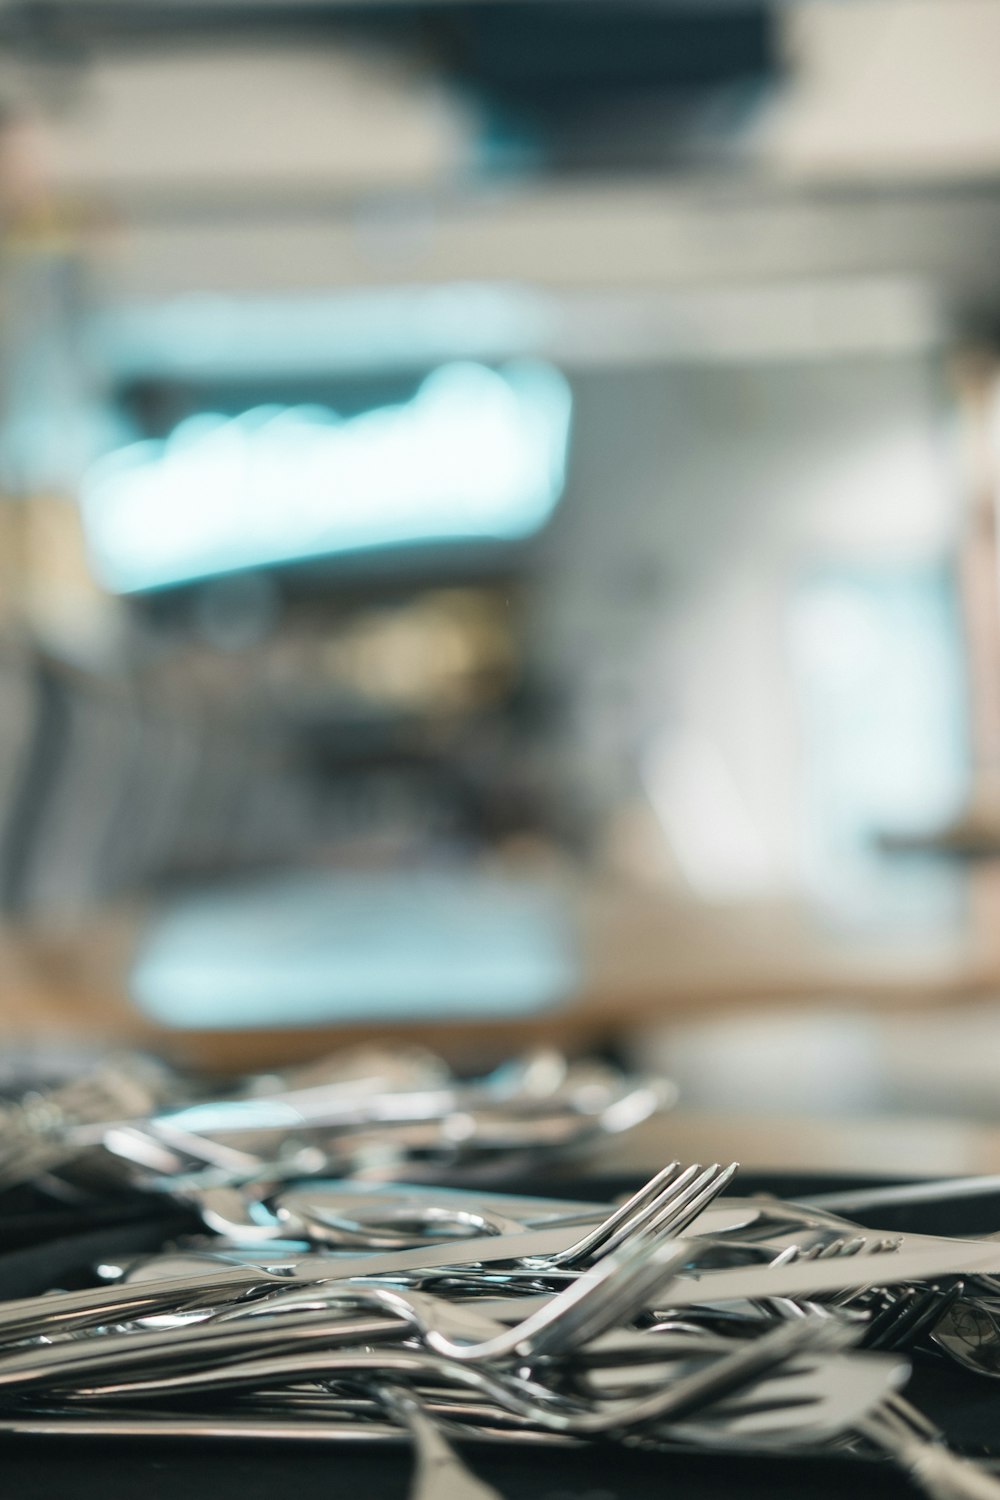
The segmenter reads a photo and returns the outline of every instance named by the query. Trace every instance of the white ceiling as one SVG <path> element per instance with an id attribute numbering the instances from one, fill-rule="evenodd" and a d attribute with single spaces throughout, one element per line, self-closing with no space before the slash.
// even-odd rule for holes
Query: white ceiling
<path id="1" fill-rule="evenodd" d="M 785 12 L 783 24 L 790 83 L 769 112 L 755 145 L 769 169 L 804 177 L 877 180 L 980 176 L 1000 173 L 1000 4 L 995 0 L 868 0 L 859 4 L 838 0 L 809 0 Z"/>
<path id="2" fill-rule="evenodd" d="M 41 122 L 53 181 L 60 192 L 100 193 L 124 208 L 171 191 L 179 196 L 244 187 L 265 193 L 302 190 L 373 191 L 451 179 L 463 168 L 472 129 L 465 108 L 426 77 L 409 73 L 386 58 L 331 48 L 212 48 L 104 56 L 84 72 L 71 105 Z"/>
<path id="3" fill-rule="evenodd" d="M 74 74 L 57 109 L 49 67 L 43 122 L 51 177 L 63 191 L 103 191 L 123 206 L 170 189 L 180 198 L 209 186 L 228 189 L 240 184 L 288 192 L 298 186 L 352 191 L 459 179 L 469 163 L 477 122 L 474 105 L 442 89 L 414 63 L 317 40 L 316 45 L 162 44 L 156 49 L 107 52 Z M 788 78 L 745 142 L 744 155 L 755 171 L 807 178 L 902 179 L 1000 174 L 1000 93 L 996 76 L 1000 50 L 1000 2 L 994 0 L 804 0 L 780 10 Z"/>
<path id="4" fill-rule="evenodd" d="M 309 46 L 110 53 L 73 78 L 58 107 L 37 102 L 21 132 L 22 167 L 101 227 L 92 235 L 110 294 L 130 301 L 214 291 L 263 295 L 362 286 L 458 282 L 520 283 L 558 289 L 735 287 L 766 280 L 885 276 L 925 283 L 947 299 L 991 300 L 1000 243 L 1000 0 L 807 0 L 782 10 L 789 79 L 747 134 L 726 178 L 485 182 L 469 173 L 477 127 L 474 106 L 446 93 L 427 75 L 385 57 Z"/>

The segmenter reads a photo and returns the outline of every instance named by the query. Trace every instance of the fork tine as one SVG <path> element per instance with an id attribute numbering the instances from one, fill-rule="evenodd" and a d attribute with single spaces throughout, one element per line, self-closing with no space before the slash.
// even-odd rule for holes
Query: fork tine
<path id="1" fill-rule="evenodd" d="M 943 1291 L 937 1286 L 930 1287 L 921 1305 L 906 1326 L 901 1337 L 888 1346 L 890 1350 L 912 1347 L 920 1336 L 936 1323 L 963 1291 L 963 1283 L 959 1282 L 947 1291 Z"/>
<path id="2" fill-rule="evenodd" d="M 603 1235 L 597 1248 L 602 1256 L 613 1252 L 630 1239 L 643 1235 L 678 1236 L 730 1182 L 738 1171 L 738 1163 L 731 1163 L 725 1169 L 716 1163 L 704 1170 L 697 1163 L 678 1173 L 652 1198 L 622 1221 L 613 1232 Z M 594 1245 L 590 1244 L 584 1252 L 577 1245 L 561 1256 L 558 1263 L 566 1265 L 568 1256 L 576 1263 L 580 1263 L 585 1253 L 589 1259 L 594 1253 Z"/>
<path id="3" fill-rule="evenodd" d="M 722 1194 L 735 1177 L 739 1169 L 739 1163 L 733 1162 L 724 1167 L 716 1165 L 709 1169 L 712 1175 L 698 1194 L 672 1216 L 669 1225 L 669 1233 L 675 1236 L 681 1234 L 715 1198 Z"/>
<path id="4" fill-rule="evenodd" d="M 904 1398 L 896 1394 L 889 1394 L 857 1426 L 857 1431 L 893 1460 L 925 1494 L 935 1500 L 974 1500 L 999 1500 L 1000 1488 L 996 1478 L 984 1467 L 951 1451 L 941 1432 Z"/>
<path id="5" fill-rule="evenodd" d="M 679 1235 L 723 1191 L 738 1171 L 739 1163 L 732 1163 L 724 1168 L 718 1162 L 707 1168 L 697 1179 L 663 1206 L 646 1227 L 645 1232 L 663 1237 Z"/>
<path id="6" fill-rule="evenodd" d="M 937 1288 L 927 1288 L 914 1291 L 897 1320 L 891 1322 L 881 1335 L 878 1347 L 884 1351 L 901 1349 L 909 1343 L 911 1335 L 922 1322 L 926 1321 L 928 1310 L 938 1305 L 939 1295 Z"/>
<path id="7" fill-rule="evenodd" d="M 871 1288 L 867 1294 L 879 1300 L 881 1304 L 871 1317 L 860 1341 L 861 1348 L 878 1348 L 883 1335 L 890 1332 L 911 1304 L 916 1294 L 914 1288 L 905 1286 L 891 1290 L 883 1288 Z M 857 1294 L 852 1292 L 851 1301 L 857 1301 Z"/>
<path id="8" fill-rule="evenodd" d="M 943 1293 L 937 1285 L 919 1288 L 909 1287 L 902 1296 L 890 1301 L 870 1322 L 861 1341 L 861 1347 L 886 1351 L 899 1350 L 911 1342 L 915 1334 L 937 1318 L 947 1302 L 953 1301 L 958 1292 Z"/>
<path id="9" fill-rule="evenodd" d="M 675 1160 L 659 1171 L 623 1204 L 599 1224 L 591 1229 L 566 1250 L 544 1258 L 545 1265 L 555 1267 L 577 1265 L 597 1252 L 608 1253 L 621 1243 L 632 1223 L 654 1209 L 657 1204 L 675 1190 L 678 1182 L 687 1181 L 698 1168 L 682 1169 L 680 1163 Z M 528 1264 L 534 1263 L 535 1258 L 527 1257 Z"/>
<path id="10" fill-rule="evenodd" d="M 667 1386 L 647 1397 L 636 1399 L 629 1415 L 630 1425 L 666 1420 L 676 1421 L 688 1413 L 709 1404 L 750 1383 L 765 1371 L 808 1351 L 837 1351 L 854 1341 L 850 1330 L 837 1320 L 804 1319 L 783 1324 L 752 1340 L 738 1343 L 732 1352 L 721 1355 L 708 1365 L 672 1381 Z M 622 1421 L 614 1412 L 603 1412 L 578 1420 L 577 1430 L 585 1429 L 595 1433 L 612 1430 Z"/>
<path id="11" fill-rule="evenodd" d="M 940 1430 L 921 1411 L 900 1395 L 894 1392 L 887 1396 L 883 1404 L 886 1411 L 895 1420 L 906 1423 L 909 1428 L 934 1442 L 940 1438 Z"/>
<path id="12" fill-rule="evenodd" d="M 681 1198 L 702 1170 L 700 1164 L 693 1164 L 682 1170 L 652 1198 L 639 1209 L 621 1220 L 612 1232 L 602 1237 L 597 1247 L 601 1255 L 612 1253 L 628 1241 L 644 1232 L 658 1216 Z M 563 1253 L 563 1257 L 572 1256 L 574 1263 L 582 1259 L 585 1252 L 588 1257 L 593 1255 L 593 1247 L 584 1252 L 573 1246 L 570 1251 Z"/>
<path id="13" fill-rule="evenodd" d="M 663 1193 L 668 1191 L 685 1172 L 679 1161 L 674 1160 L 655 1174 L 599 1225 L 595 1232 L 602 1232 L 605 1238 L 621 1225 L 630 1221 L 650 1205 L 658 1200 Z"/>
<path id="14" fill-rule="evenodd" d="M 794 1246 L 789 1248 L 797 1252 L 793 1257 L 796 1262 L 810 1262 L 825 1258 L 829 1258 L 830 1254 L 837 1255 L 839 1246 L 844 1242 L 838 1240 L 829 1245 L 817 1245 L 801 1250 Z"/>

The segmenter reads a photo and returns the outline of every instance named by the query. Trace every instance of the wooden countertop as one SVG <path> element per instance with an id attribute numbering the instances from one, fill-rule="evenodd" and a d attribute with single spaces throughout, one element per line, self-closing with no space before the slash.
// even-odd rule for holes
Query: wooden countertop
<path id="1" fill-rule="evenodd" d="M 646 1123 L 603 1147 L 593 1163 L 599 1172 L 650 1175 L 671 1160 L 707 1163 L 737 1161 L 747 1169 L 882 1175 L 890 1177 L 1000 1174 L 1000 1127 L 957 1118 L 904 1115 L 848 1117 L 759 1116 L 678 1110 Z"/>

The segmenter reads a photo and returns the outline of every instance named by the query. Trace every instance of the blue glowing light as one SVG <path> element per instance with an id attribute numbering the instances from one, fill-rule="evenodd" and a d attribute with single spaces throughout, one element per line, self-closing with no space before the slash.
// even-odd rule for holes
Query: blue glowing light
<path id="1" fill-rule="evenodd" d="M 553 1011 L 578 991 L 581 983 L 579 940 L 562 892 L 542 881 L 463 871 L 425 870 L 403 874 L 316 873 L 267 876 L 181 895 L 168 902 L 144 935 L 128 982 L 131 993 L 142 1011 L 166 1027 L 224 1029 L 459 1019 L 509 1019 Z"/>
<path id="2" fill-rule="evenodd" d="M 128 593 L 260 565 L 387 546 L 439 541 L 487 539 L 512 540 L 532 534 L 547 520 L 563 490 L 571 408 L 569 385 L 554 367 L 535 362 L 510 364 L 497 371 L 472 362 L 447 363 L 428 376 L 410 401 L 344 419 L 326 407 L 260 407 L 235 418 L 205 413 L 185 420 L 165 439 L 133 443 L 102 458 L 86 474 L 80 494 L 84 524 L 94 571 L 115 592 Z"/>

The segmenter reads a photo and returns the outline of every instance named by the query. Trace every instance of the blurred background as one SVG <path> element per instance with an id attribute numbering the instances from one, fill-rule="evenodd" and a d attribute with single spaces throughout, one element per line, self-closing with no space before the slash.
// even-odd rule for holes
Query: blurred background
<path id="1" fill-rule="evenodd" d="M 692 1108 L 828 1115 L 893 1112 L 996 1119 L 1000 1050 L 1000 2 L 944 0 L 2 0 L 0 19 L 0 1008 L 9 1063 L 33 1049 L 135 1039 L 214 1067 L 298 1057 L 343 1037 L 407 1035 L 477 1064 L 540 1038 L 668 1067 Z"/>

